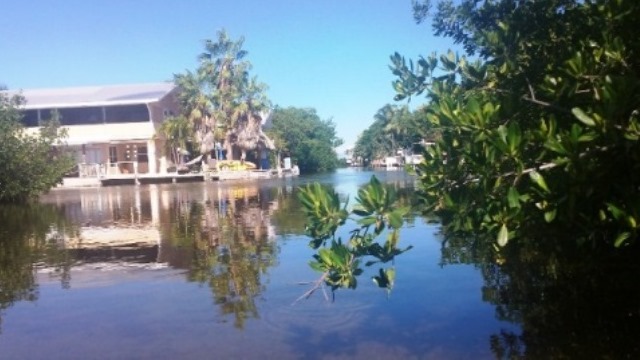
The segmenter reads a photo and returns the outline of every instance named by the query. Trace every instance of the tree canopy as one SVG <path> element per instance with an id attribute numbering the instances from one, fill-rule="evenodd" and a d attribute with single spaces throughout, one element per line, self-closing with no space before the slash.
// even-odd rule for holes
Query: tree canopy
<path id="1" fill-rule="evenodd" d="M 342 144 L 342 140 L 337 137 L 334 123 L 330 120 L 322 120 L 317 114 L 315 109 L 290 107 L 281 109 L 277 107 L 273 112 L 271 119 L 272 124 L 267 133 L 275 140 L 276 150 L 283 154 L 291 157 L 293 162 L 299 166 L 301 172 L 308 173 L 336 170 L 338 160 L 335 148 Z"/>
<path id="2" fill-rule="evenodd" d="M 432 54 L 412 62 L 395 53 L 391 58 L 398 100 L 425 94 L 428 100 L 425 118 L 440 134 L 440 139 L 425 153 L 425 161 L 419 168 L 423 194 L 429 210 L 439 214 L 447 234 L 465 233 L 484 234 L 501 246 L 524 240 L 531 232 L 545 229 L 571 235 L 556 240 L 571 241 L 596 247 L 629 245 L 637 242 L 640 211 L 640 38 L 635 34 L 636 22 L 640 15 L 640 3 L 633 0 L 497 0 L 438 1 L 434 9 L 430 1 L 413 2 L 416 19 L 422 21 L 430 17 L 436 34 L 451 38 L 463 47 L 466 54 Z"/>
<path id="3" fill-rule="evenodd" d="M 32 135 L 28 134 L 20 121 L 22 117 L 21 108 L 24 104 L 24 98 L 19 95 L 11 95 L 7 92 L 0 91 L 0 165 L 0 203 L 16 203 L 25 202 L 36 197 L 49 190 L 61 181 L 64 174 L 70 171 L 74 163 L 63 142 L 66 134 L 60 127 L 56 118 L 50 120 L 43 123 L 38 134 Z"/>
<path id="4" fill-rule="evenodd" d="M 390 156 L 395 156 L 398 150 L 405 149 L 411 149 L 423 139 L 429 135 L 425 130 L 429 128 L 428 124 L 421 123 L 422 119 L 419 115 L 421 111 L 411 112 L 407 106 L 402 106 L 387 104 L 378 110 L 374 116 L 374 122 L 360 134 L 356 142 L 353 152 L 355 156 L 363 159 L 365 163 L 369 163 L 375 159 Z"/>
<path id="5" fill-rule="evenodd" d="M 270 104 L 266 96 L 266 85 L 257 81 L 256 77 L 250 77 L 251 64 L 245 59 L 247 51 L 242 49 L 244 39 L 233 40 L 222 30 L 218 32 L 216 40 L 205 40 L 204 50 L 198 58 L 200 66 L 193 72 L 188 70 L 184 73 L 175 75 L 174 80 L 181 90 L 179 97 L 184 117 L 191 123 L 193 138 L 196 142 L 201 154 L 207 154 L 215 148 L 215 143 L 224 141 L 228 159 L 234 159 L 234 145 L 244 158 L 247 150 L 253 150 L 257 148 L 273 149 L 273 142 L 262 132 L 261 123 L 268 116 Z"/>

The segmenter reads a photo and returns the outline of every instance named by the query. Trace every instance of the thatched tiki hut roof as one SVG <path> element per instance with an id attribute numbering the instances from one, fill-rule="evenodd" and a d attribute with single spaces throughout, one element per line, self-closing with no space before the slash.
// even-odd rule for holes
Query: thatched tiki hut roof
<path id="1" fill-rule="evenodd" d="M 263 132 L 262 127 L 263 123 L 270 115 L 270 113 L 262 113 L 260 114 L 249 114 L 243 117 L 237 122 L 235 127 L 231 129 L 227 136 L 225 141 L 230 142 L 230 145 L 237 147 L 242 153 L 242 157 L 245 157 L 246 151 L 257 150 L 275 150 L 275 143 Z"/>

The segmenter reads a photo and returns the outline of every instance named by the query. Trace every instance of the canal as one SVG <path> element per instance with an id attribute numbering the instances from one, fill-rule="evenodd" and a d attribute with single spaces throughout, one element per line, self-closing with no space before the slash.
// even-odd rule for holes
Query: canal
<path id="1" fill-rule="evenodd" d="M 305 219 L 297 198 L 299 187 L 316 181 L 331 187 L 352 204 L 358 189 L 374 175 L 397 191 L 403 204 L 416 203 L 415 178 L 402 171 L 369 171 L 346 169 L 330 174 L 258 181 L 193 183 L 77 189 L 57 189 L 42 197 L 39 205 L 0 207 L 0 357 L 4 359 L 123 359 L 475 359 L 517 357 L 570 357 L 588 353 L 606 356 L 629 356 L 638 353 L 638 266 L 623 268 L 630 281 L 606 280 L 610 274 L 600 272 L 575 289 L 566 287 L 574 279 L 557 276 L 554 284 L 538 273 L 522 273 L 508 269 L 509 264 L 481 263 L 480 249 L 443 241 L 437 222 L 414 211 L 408 216 L 400 238 L 402 247 L 414 247 L 395 259 L 396 281 L 390 294 L 370 281 L 379 269 L 374 265 L 367 268 L 355 290 L 340 289 L 327 300 L 321 291 L 295 302 L 320 275 L 308 266 L 314 252 L 305 233 Z M 589 270 L 571 268 L 580 278 L 591 276 Z M 342 234 L 345 238 L 355 223 L 347 223 Z"/>

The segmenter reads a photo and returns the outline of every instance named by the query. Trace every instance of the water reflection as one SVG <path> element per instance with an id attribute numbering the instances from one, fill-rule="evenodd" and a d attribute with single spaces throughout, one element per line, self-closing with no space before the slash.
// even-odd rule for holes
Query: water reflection
<path id="1" fill-rule="evenodd" d="M 38 285 L 35 277 L 36 269 L 44 264 L 53 268 L 60 277 L 62 286 L 67 288 L 70 280 L 69 275 L 70 261 L 67 254 L 58 250 L 62 240 L 59 234 L 73 236 L 77 231 L 69 224 L 59 210 L 52 206 L 33 205 L 28 206 L 13 206 L 9 205 L 0 207 L 0 260 L 0 326 L 2 322 L 2 312 L 19 301 L 34 301 L 38 299 Z"/>
<path id="2" fill-rule="evenodd" d="M 317 181 L 334 186 L 345 198 L 369 179 L 372 173 L 351 173 L 271 183 L 172 184 L 55 191 L 43 198 L 43 204 L 24 207 L 0 207 L 0 320 L 5 331 L 0 337 L 3 356 L 43 358 L 52 353 L 76 358 L 91 357 L 98 353 L 111 358 L 210 358 L 299 358 L 324 356 L 339 358 L 637 358 L 640 353 L 637 336 L 640 332 L 640 271 L 637 248 L 584 250 L 554 236 L 534 236 L 496 258 L 492 248 L 473 236 L 446 237 L 441 249 L 432 235 L 438 228 L 419 216 L 409 218 L 401 236 L 403 244 L 416 246 L 397 258 L 398 275 L 393 295 L 389 299 L 369 281 L 378 269 L 364 274 L 358 290 L 341 292 L 335 303 L 327 303 L 320 295 L 293 307 L 289 305 L 306 290 L 296 282 L 311 280 L 317 275 L 306 265 L 313 253 L 304 234 L 305 220 L 296 196 L 300 184 Z M 395 187 L 404 206 L 415 201 L 412 179 L 400 174 L 375 174 L 379 179 Z M 34 331 L 38 331 L 39 346 L 33 347 Z"/>
<path id="3" fill-rule="evenodd" d="M 640 265 L 637 261 L 640 249 L 636 246 L 622 249 L 615 249 L 603 246 L 599 248 L 577 246 L 568 233 L 563 237 L 556 232 L 552 234 L 543 234 L 539 231 L 532 231 L 529 237 L 519 239 L 517 246 L 508 247 L 496 257 L 490 243 L 473 237 L 448 237 L 442 248 L 442 263 L 447 264 L 470 263 L 475 265 L 481 270 L 484 280 L 482 291 L 483 300 L 495 306 L 496 318 L 519 325 L 520 331 L 502 330 L 490 336 L 489 344 L 496 358 L 504 359 L 523 358 L 573 358 L 577 359 L 596 358 L 619 359 L 640 357 L 640 344 L 637 336 L 640 332 Z"/>
<path id="4" fill-rule="evenodd" d="M 248 182 L 244 183 L 222 183 L 211 186 L 188 184 L 110 187 L 106 188 L 56 190 L 41 199 L 43 204 L 29 207 L 0 207 L 0 223 L 10 225 L 2 227 L 2 235 L 13 241 L 2 240 L 1 306 L 5 309 L 22 300 L 34 300 L 38 298 L 36 272 L 59 280 L 63 288 L 74 287 L 73 276 L 86 277 L 89 272 L 111 273 L 114 280 L 123 272 L 133 269 L 152 269 L 166 268 L 183 270 L 185 280 L 210 287 L 213 304 L 225 321 L 228 315 L 236 328 L 243 328 L 247 319 L 260 317 L 256 301 L 264 291 L 270 268 L 277 265 L 278 246 L 275 238 L 285 239 L 289 236 L 304 238 L 305 219 L 297 199 L 298 183 L 275 184 Z M 357 180 L 365 181 L 368 177 L 355 177 L 341 185 L 357 189 Z M 405 185 L 404 178 L 391 184 L 402 192 Z M 304 267 L 309 259 L 300 259 Z M 405 202 L 411 197 L 402 196 Z"/>
<path id="5" fill-rule="evenodd" d="M 174 256 L 166 256 L 166 260 L 175 267 L 186 267 L 188 280 L 206 284 L 210 287 L 214 301 L 223 315 L 234 314 L 234 326 L 242 328 L 246 319 L 259 317 L 254 299 L 263 291 L 262 278 L 275 262 L 276 247 L 273 241 L 274 237 L 273 227 L 269 222 L 270 201 L 265 201 L 266 194 L 258 194 L 253 187 L 229 189 L 229 196 L 208 197 L 204 202 L 185 201 L 176 199 L 171 210 L 176 221 L 163 225 L 173 249 L 179 249 L 182 254 L 176 258 L 181 262 L 187 260 L 188 264 L 176 263 Z"/>
<path id="6" fill-rule="evenodd" d="M 318 276 L 307 265 L 313 253 L 304 234 L 304 219 L 296 194 L 300 185 L 316 181 L 336 187 L 343 198 L 352 197 L 359 186 L 367 182 L 373 174 L 352 172 L 322 178 L 302 178 L 273 183 L 169 184 L 165 185 L 54 191 L 42 199 L 56 216 L 50 219 L 44 209 L 41 230 L 45 244 L 50 237 L 49 255 L 32 263 L 35 250 L 23 236 L 18 243 L 26 255 L 20 261 L 31 276 L 23 287 L 32 291 L 14 291 L 13 299 L 5 302 L 5 332 L 0 338 L 0 347 L 7 358 L 44 358 L 51 354 L 83 359 L 97 354 L 109 358 L 308 358 L 324 356 L 338 358 L 422 358 L 426 357 L 461 358 L 470 353 L 485 359 L 489 353 L 488 337 L 497 325 L 488 306 L 479 303 L 480 274 L 468 265 L 449 272 L 437 267 L 438 245 L 431 236 L 435 230 L 418 217 L 410 219 L 401 241 L 416 248 L 398 257 L 397 287 L 390 299 L 370 281 L 378 269 L 363 273 L 358 291 L 344 291 L 333 304 L 318 296 L 292 307 L 291 303 L 306 290 L 296 283 Z M 413 178 L 400 172 L 376 174 L 378 178 L 397 189 L 404 206 L 413 202 Z M 4 234 L 19 235 L 21 224 L 15 229 L 3 227 Z M 6 212 L 0 219 L 0 224 L 17 221 Z M 17 259 L 1 270 L 11 274 Z M 30 294 L 39 306 L 27 306 Z M 33 346 L 34 333 L 38 334 L 39 346 Z"/>
<path id="7" fill-rule="evenodd" d="M 57 205 L 69 220 L 78 225 L 77 233 L 60 235 L 60 245 L 73 260 L 74 265 L 99 263 L 101 268 L 125 268 L 133 263 L 154 265 L 163 264 L 176 269 L 185 269 L 186 280 L 208 286 L 211 290 L 214 303 L 222 315 L 232 315 L 234 326 L 242 328 L 247 318 L 259 317 L 255 301 L 264 289 L 263 281 L 269 270 L 276 262 L 277 247 L 274 241 L 278 225 L 280 232 L 303 233 L 304 221 L 294 209 L 296 200 L 292 190 L 281 187 L 261 187 L 256 183 L 236 183 L 217 186 L 195 186 L 191 184 L 139 187 L 119 187 L 88 190 L 63 190 L 54 192 L 42 200 Z"/>

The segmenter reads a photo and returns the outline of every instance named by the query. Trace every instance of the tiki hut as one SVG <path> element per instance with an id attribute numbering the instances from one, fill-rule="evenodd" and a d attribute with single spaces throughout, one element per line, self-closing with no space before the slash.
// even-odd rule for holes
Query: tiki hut
<path id="1" fill-rule="evenodd" d="M 227 134 L 225 147 L 233 152 L 234 158 L 239 155 L 240 159 L 245 160 L 247 156 L 247 152 L 255 151 L 257 155 L 256 161 L 260 160 L 260 164 L 263 165 L 262 160 L 266 159 L 267 152 L 275 149 L 275 143 L 263 132 L 262 127 L 263 123 L 268 119 L 271 113 L 262 113 L 260 114 L 249 114 L 241 119 L 231 131 Z"/>

